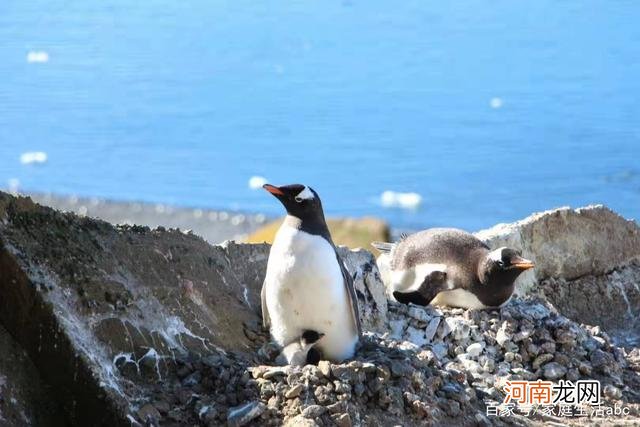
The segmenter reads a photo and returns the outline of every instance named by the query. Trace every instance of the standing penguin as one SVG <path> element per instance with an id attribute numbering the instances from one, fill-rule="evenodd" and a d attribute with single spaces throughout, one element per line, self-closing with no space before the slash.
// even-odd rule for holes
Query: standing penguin
<path id="1" fill-rule="evenodd" d="M 352 279 L 336 251 L 326 223 L 320 199 L 314 190 L 303 185 L 295 184 L 278 187 L 266 184 L 262 187 L 276 197 L 286 209 L 287 215 L 276 235 L 269 256 L 266 275 L 261 292 L 263 320 L 264 327 L 270 326 L 271 334 L 278 344 L 284 346 L 298 339 L 305 330 L 312 330 L 325 335 L 315 346 L 327 359 L 338 362 L 353 356 L 361 331 L 357 302 Z"/>
<path id="2" fill-rule="evenodd" d="M 523 271 L 535 267 L 532 262 L 524 258 L 515 250 L 505 247 L 492 250 L 484 243 L 471 234 L 461 230 L 450 228 L 432 228 L 406 237 L 396 244 L 374 242 L 373 246 L 391 256 L 389 282 L 387 286 L 391 289 L 396 300 L 402 303 L 413 303 L 421 305 L 433 304 L 475 309 L 501 306 L 509 300 L 514 290 L 514 282 Z"/>

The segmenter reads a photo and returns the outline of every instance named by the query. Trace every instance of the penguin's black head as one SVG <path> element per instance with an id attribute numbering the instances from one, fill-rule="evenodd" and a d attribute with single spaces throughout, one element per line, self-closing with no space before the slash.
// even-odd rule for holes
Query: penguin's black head
<path id="1" fill-rule="evenodd" d="M 511 286 L 519 275 L 523 272 L 534 267 L 534 263 L 527 259 L 523 258 L 520 252 L 510 248 L 502 247 L 488 253 L 480 268 L 480 276 L 483 283 L 500 285 Z"/>
<path id="2" fill-rule="evenodd" d="M 294 184 L 277 187 L 266 183 L 263 188 L 277 198 L 284 206 L 288 214 L 301 220 L 306 220 L 317 219 L 324 223 L 324 216 L 321 202 L 317 193 L 310 187 L 300 184 Z"/>
<path id="3" fill-rule="evenodd" d="M 325 335 L 324 333 L 320 333 L 314 330 L 305 330 L 302 334 L 300 339 L 303 346 L 313 345 L 314 344 L 318 341 Z"/>

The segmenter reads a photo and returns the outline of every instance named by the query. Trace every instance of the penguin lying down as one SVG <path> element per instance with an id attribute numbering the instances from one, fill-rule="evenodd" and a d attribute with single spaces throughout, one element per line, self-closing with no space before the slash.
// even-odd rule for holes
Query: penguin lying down
<path id="1" fill-rule="evenodd" d="M 434 304 L 473 309 L 496 307 L 504 305 L 510 298 L 514 290 L 514 282 L 521 273 L 534 267 L 534 263 L 524 258 L 516 250 L 504 247 L 493 250 L 470 233 L 452 228 L 432 228 L 406 237 L 397 243 L 372 242 L 373 246 L 390 257 L 389 267 L 390 271 L 387 287 L 391 290 L 394 297 L 398 302 L 422 305 Z"/>

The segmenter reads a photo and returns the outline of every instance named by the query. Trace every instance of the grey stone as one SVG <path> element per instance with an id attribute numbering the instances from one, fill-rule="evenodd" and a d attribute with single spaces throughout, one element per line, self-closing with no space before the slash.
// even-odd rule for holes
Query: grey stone
<path id="1" fill-rule="evenodd" d="M 479 232 L 475 235 L 492 247 L 509 246 L 523 251 L 524 256 L 533 260 L 536 264 L 535 268 L 521 275 L 517 281 L 516 293 L 521 294 L 526 293 L 535 286 L 537 281 L 552 277 L 561 277 L 569 280 L 589 275 L 603 274 L 640 256 L 640 230 L 635 222 L 626 220 L 604 206 L 598 205 L 578 209 L 562 208 L 535 214 L 523 220 L 510 224 L 499 224 L 490 229 Z"/>
<path id="2" fill-rule="evenodd" d="M 479 356 L 482 352 L 484 346 L 480 343 L 473 343 L 466 348 L 466 352 L 470 357 L 475 358 Z"/>
<path id="3" fill-rule="evenodd" d="M 262 402 L 254 401 L 243 405 L 229 409 L 229 412 L 227 418 L 227 422 L 230 427 L 239 427 L 247 424 L 264 413 L 267 407 Z"/>
<path id="4" fill-rule="evenodd" d="M 290 399 L 294 398 L 299 396 L 304 389 L 304 385 L 300 384 L 296 384 L 288 390 L 285 394 L 285 398 Z"/>
<path id="5" fill-rule="evenodd" d="M 325 413 L 326 412 L 326 408 L 322 406 L 318 405 L 310 405 L 303 409 L 301 413 L 303 417 L 308 418 L 314 419 L 319 417 Z"/>
<path id="6" fill-rule="evenodd" d="M 409 326 L 406 330 L 405 335 L 406 333 L 406 339 L 418 346 L 422 346 L 429 342 L 425 337 L 425 331 Z"/>
<path id="7" fill-rule="evenodd" d="M 556 380 L 564 377 L 568 369 L 556 362 L 550 362 L 543 366 L 543 374 L 546 379 L 552 380 Z"/>
<path id="8" fill-rule="evenodd" d="M 433 338 L 435 335 L 441 318 L 439 317 L 435 317 L 430 320 L 428 325 L 426 329 L 425 330 L 425 338 L 426 342 L 432 342 Z"/>

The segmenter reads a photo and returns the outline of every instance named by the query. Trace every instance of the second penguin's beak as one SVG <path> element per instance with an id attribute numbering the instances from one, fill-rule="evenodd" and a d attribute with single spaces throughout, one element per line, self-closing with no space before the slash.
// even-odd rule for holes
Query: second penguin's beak
<path id="1" fill-rule="evenodd" d="M 523 271 L 530 269 L 535 267 L 535 264 L 531 261 L 521 257 L 516 257 L 518 258 L 513 259 L 511 263 L 513 267 Z"/>
<path id="2" fill-rule="evenodd" d="M 283 191 L 278 187 L 274 186 L 270 184 L 265 184 L 264 183 L 263 188 L 270 193 L 275 196 L 283 196 L 285 195 Z"/>

